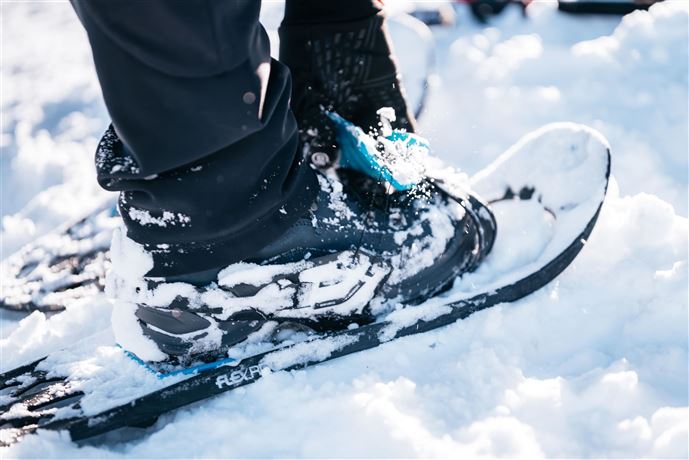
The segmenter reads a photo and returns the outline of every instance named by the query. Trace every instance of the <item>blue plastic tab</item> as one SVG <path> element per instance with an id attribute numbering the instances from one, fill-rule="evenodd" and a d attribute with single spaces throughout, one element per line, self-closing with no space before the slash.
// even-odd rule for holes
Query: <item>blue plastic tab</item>
<path id="1" fill-rule="evenodd" d="M 362 129 L 333 112 L 326 112 L 335 125 L 337 138 L 340 149 L 340 166 L 355 169 L 375 179 L 388 182 L 398 191 L 410 190 L 418 184 L 419 180 L 413 181 L 405 181 L 395 175 L 377 150 L 378 141 L 371 136 L 365 133 Z M 384 138 L 406 149 L 412 148 L 416 151 L 430 153 L 430 146 L 425 139 L 412 133 L 393 129 L 392 134 Z"/>
<path id="2" fill-rule="evenodd" d="M 186 368 L 177 369 L 170 372 L 161 372 L 153 367 L 131 352 L 126 350 L 118 344 L 116 345 L 121 348 L 128 357 L 140 365 L 160 379 L 178 375 L 188 375 L 200 373 L 220 367 L 236 363 L 236 360 L 232 358 L 226 358 L 210 363 L 206 363 Z"/>

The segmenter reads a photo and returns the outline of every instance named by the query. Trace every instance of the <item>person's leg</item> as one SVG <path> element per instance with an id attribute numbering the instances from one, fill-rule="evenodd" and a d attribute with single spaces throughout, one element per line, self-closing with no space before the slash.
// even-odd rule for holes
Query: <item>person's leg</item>
<path id="1" fill-rule="evenodd" d="M 270 59 L 268 36 L 258 21 L 260 2 L 256 0 L 209 1 L 201 0 L 142 1 L 138 0 L 71 0 L 88 34 L 103 94 L 114 128 L 105 133 L 96 156 L 99 183 L 108 190 L 121 191 L 119 207 L 130 237 L 152 252 L 156 263 L 149 276 L 177 275 L 221 267 L 248 257 L 276 238 L 310 206 L 317 191 L 315 175 L 303 161 L 294 118 L 288 106 L 291 88 L 287 67 Z"/>

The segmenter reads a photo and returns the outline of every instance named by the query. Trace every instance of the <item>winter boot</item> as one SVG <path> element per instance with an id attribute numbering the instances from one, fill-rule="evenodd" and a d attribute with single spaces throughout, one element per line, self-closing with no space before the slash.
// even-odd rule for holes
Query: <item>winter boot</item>
<path id="1" fill-rule="evenodd" d="M 375 321 L 375 317 L 398 303 L 407 305 L 420 302 L 447 288 L 457 276 L 475 268 L 492 246 L 495 230 L 492 214 L 475 196 L 452 197 L 429 182 L 422 183 L 412 191 L 391 193 L 380 183 L 355 171 L 345 169 L 318 175 L 320 191 L 310 210 L 276 240 L 247 260 L 229 266 L 205 279 L 151 279 L 144 275 L 153 265 L 152 257 L 142 247 L 124 235 L 115 236 L 112 249 L 113 271 L 109 281 L 109 293 L 119 301 L 114 310 L 113 325 L 118 343 L 144 360 L 187 365 L 193 362 L 216 360 L 226 354 L 229 349 L 246 343 L 276 341 L 284 329 L 310 333 L 337 330 Z"/>

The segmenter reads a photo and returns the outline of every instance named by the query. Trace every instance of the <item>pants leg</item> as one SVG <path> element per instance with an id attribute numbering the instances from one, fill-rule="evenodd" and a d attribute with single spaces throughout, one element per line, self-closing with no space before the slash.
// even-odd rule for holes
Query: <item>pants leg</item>
<path id="1" fill-rule="evenodd" d="M 256 0 L 211 1 L 207 0 L 71 0 L 87 32 L 105 102 L 112 120 L 112 127 L 101 142 L 96 157 L 99 184 L 109 190 L 120 191 L 120 210 L 130 238 L 145 245 L 154 255 L 155 266 L 148 276 L 171 276 L 215 268 L 247 258 L 276 237 L 308 209 L 317 191 L 315 175 L 303 161 L 294 117 L 288 107 L 291 88 L 289 72 L 285 66 L 270 59 L 268 36 L 258 21 L 260 2 Z"/>

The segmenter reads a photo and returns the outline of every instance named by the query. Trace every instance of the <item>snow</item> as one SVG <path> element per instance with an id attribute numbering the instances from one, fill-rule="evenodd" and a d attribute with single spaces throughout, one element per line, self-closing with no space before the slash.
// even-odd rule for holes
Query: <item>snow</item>
<path id="1" fill-rule="evenodd" d="M 149 211 L 132 207 L 128 211 L 129 216 L 132 220 L 136 221 L 143 225 L 155 225 L 161 227 L 166 227 L 169 225 L 175 225 L 180 224 L 182 227 L 186 225 L 190 222 L 190 217 L 181 213 L 175 213 L 168 211 L 164 211 L 160 217 L 155 217 L 151 215 Z"/>
<path id="2" fill-rule="evenodd" d="M 524 261 L 534 261 L 545 251 L 547 243 L 551 240 L 555 232 L 554 226 L 556 224 L 552 215 L 544 211 L 542 207 L 530 200 L 516 203 L 503 203 L 499 202 L 492 206 L 500 232 L 496 240 L 490 261 L 492 268 L 499 267 L 501 271 L 508 273 L 524 265 Z M 507 235 L 511 238 L 502 238 Z"/>
<path id="3" fill-rule="evenodd" d="M 294 273 L 303 267 L 303 263 L 273 265 L 260 265 L 252 263 L 246 263 L 241 262 L 230 265 L 218 273 L 218 285 L 230 288 L 242 284 L 249 284 L 254 286 L 258 286 L 270 283 L 276 276 L 287 273 Z"/>
<path id="4" fill-rule="evenodd" d="M 429 162 L 429 150 L 428 141 L 413 133 L 408 133 L 404 131 L 393 131 L 391 124 L 395 119 L 394 109 L 390 107 L 383 107 L 377 111 L 379 118 L 379 132 L 373 132 L 366 133 L 362 128 L 352 124 L 335 113 L 327 113 L 337 128 L 337 136 L 340 143 L 340 166 L 356 169 L 363 173 L 387 182 L 389 190 L 410 190 L 422 182 L 426 175 L 426 168 Z"/>
<path id="5" fill-rule="evenodd" d="M 114 305 L 112 310 L 111 323 L 115 342 L 119 344 L 126 344 L 128 350 L 144 361 L 156 362 L 163 361 L 169 357 L 161 351 L 153 341 L 142 333 L 135 314 L 137 307 L 135 303 L 117 301 Z"/>
<path id="6" fill-rule="evenodd" d="M 564 209 L 572 203 L 578 203 L 588 198 L 591 190 L 597 188 L 601 193 L 594 197 L 598 202 L 603 192 L 604 177 L 590 173 L 594 171 L 605 171 L 608 160 L 607 152 L 610 148 L 606 139 L 598 132 L 584 126 L 571 123 L 553 123 L 527 134 L 487 167 L 476 174 L 471 179 L 472 187 L 488 200 L 501 197 L 507 187 L 511 187 L 516 194 L 520 190 L 514 190 L 515 185 L 524 184 L 536 188 L 536 194 L 542 197 L 545 207 L 555 210 Z M 497 176 L 506 177 L 513 181 L 512 184 L 502 181 L 492 181 L 484 179 Z M 508 170 L 508 174 L 499 174 L 501 170 Z"/>
<path id="7" fill-rule="evenodd" d="M 384 457 L 687 457 L 689 407 L 687 217 L 688 127 L 687 107 L 688 3 L 671 0 L 622 18 L 586 18 L 561 15 L 549 1 L 532 2 L 525 20 L 511 7 L 487 29 L 470 23 L 465 10 L 459 10 L 457 28 L 434 30 L 439 56 L 439 77 L 420 127 L 442 159 L 472 174 L 484 167 L 526 133 L 550 122 L 565 120 L 591 125 L 611 141 L 613 178 L 597 226 L 582 253 L 557 281 L 526 299 L 510 305 L 501 305 L 437 331 L 409 337 L 307 370 L 272 373 L 251 386 L 176 412 L 149 434 L 129 442 L 77 446 L 63 433 L 42 432 L 2 451 L 2 457 L 169 457 Z M 96 140 L 107 124 L 85 36 L 67 3 L 2 3 L 2 126 L 1 147 L 2 259 L 26 242 L 103 200 L 92 173 Z M 112 303 L 100 298 L 75 303 L 66 312 L 49 316 L 37 312 L 27 317 L 2 311 L 0 351 L 1 369 L 14 367 L 82 339 L 80 353 L 96 354 L 92 366 L 111 361 L 132 377 L 130 387 L 111 374 L 92 384 L 120 386 L 109 398 L 130 396 L 158 384 L 156 379 L 107 346 Z M 540 247 L 525 245 L 498 264 L 503 267 L 538 255 Z M 264 1 L 264 15 L 276 50 L 275 27 L 281 5 Z M 539 232 L 550 232 L 548 219 L 523 208 L 523 216 L 534 218 Z M 410 40 L 396 43 L 399 53 L 422 45 Z M 82 377 L 95 374 L 95 367 L 84 367 Z"/>
<path id="8" fill-rule="evenodd" d="M 98 140 L 106 125 L 107 115 L 102 102 L 85 32 L 80 28 L 74 14 L 66 4 L 28 2 L 21 5 L 2 2 L 2 56 L 0 109 L 2 114 L 2 126 L 0 136 L 0 204 L 2 208 L 2 222 L 0 252 L 3 259 L 27 242 L 102 200 L 105 194 L 96 183 L 93 156 Z"/>
<path id="9" fill-rule="evenodd" d="M 591 126 L 605 135 L 614 150 L 614 173 L 623 194 L 651 193 L 672 204 L 679 215 L 687 216 L 688 197 L 686 187 L 688 174 L 689 126 L 687 118 L 688 83 L 687 34 L 687 3 L 681 0 L 666 1 L 647 12 L 637 12 L 620 19 L 605 17 L 577 17 L 559 13 L 553 0 L 533 1 L 525 21 L 517 8 L 508 9 L 487 28 L 472 27 L 461 21 L 464 30 L 459 38 L 455 30 L 445 30 L 435 35 L 441 49 L 438 59 L 443 78 L 431 94 L 430 109 L 420 126 L 436 152 L 471 174 L 478 171 L 523 135 L 545 124 L 558 121 L 573 121 Z"/>
<path id="10" fill-rule="evenodd" d="M 118 228 L 114 231 L 110 248 L 110 256 L 112 263 L 112 268 L 119 278 L 127 280 L 135 281 L 141 278 L 152 269 L 154 265 L 153 258 L 144 248 L 144 246 L 134 241 L 126 236 L 126 230 Z"/>
<path id="11" fill-rule="evenodd" d="M 496 203 L 497 234 L 494 249 L 476 271 L 464 276 L 455 283 L 455 291 L 472 293 L 476 287 L 490 283 L 496 288 L 526 276 L 550 261 L 566 247 L 583 231 L 583 227 L 595 213 L 605 192 L 609 144 L 600 133 L 584 126 L 571 123 L 553 123 L 526 135 L 490 165 L 477 173 L 471 179 L 472 187 L 485 199 L 491 202 L 502 198 L 507 188 L 518 194 L 522 186 L 533 187 L 534 198 L 543 206 L 536 206 L 528 201 L 517 204 Z"/>

